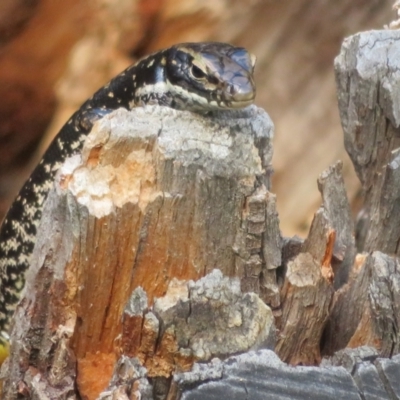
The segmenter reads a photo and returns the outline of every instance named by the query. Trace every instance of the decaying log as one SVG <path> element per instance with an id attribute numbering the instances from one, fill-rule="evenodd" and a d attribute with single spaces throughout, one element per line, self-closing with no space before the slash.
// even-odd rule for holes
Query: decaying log
<path id="1" fill-rule="evenodd" d="M 188 370 L 193 362 L 244 351 L 248 349 L 274 345 L 273 317 L 268 307 L 253 293 L 266 294 L 266 284 L 260 288 L 260 275 L 267 275 L 279 266 L 280 238 L 273 198 L 269 197 L 272 124 L 265 112 L 253 106 L 244 111 L 204 116 L 157 107 L 131 110 L 118 110 L 97 123 L 88 137 L 83 153 L 67 160 L 59 172 L 56 184 L 47 201 L 24 297 L 17 311 L 12 335 L 11 356 L 3 370 L 8 370 L 4 386 L 4 399 L 12 399 L 16 391 L 34 396 L 48 395 L 52 398 L 94 398 L 108 386 L 117 358 L 136 357 L 146 365 L 150 377 L 168 393 L 172 372 Z M 215 272 L 200 290 L 194 283 L 211 272 L 216 267 L 227 277 L 235 277 L 236 281 L 226 281 Z M 269 277 L 270 293 L 279 293 Z M 264 244 L 266 237 L 272 244 Z"/>

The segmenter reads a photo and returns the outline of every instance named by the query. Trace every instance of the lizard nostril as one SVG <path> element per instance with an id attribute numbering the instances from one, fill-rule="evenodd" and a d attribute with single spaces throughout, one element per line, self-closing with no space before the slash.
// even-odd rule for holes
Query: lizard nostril
<path id="1" fill-rule="evenodd" d="M 211 83 L 217 85 L 219 82 L 219 80 L 214 76 L 210 76 L 209 81 Z"/>

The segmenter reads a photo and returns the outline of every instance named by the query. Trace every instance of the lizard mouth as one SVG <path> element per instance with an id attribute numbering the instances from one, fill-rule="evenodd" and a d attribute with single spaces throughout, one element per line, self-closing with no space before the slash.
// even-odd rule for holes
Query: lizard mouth
<path id="1" fill-rule="evenodd" d="M 255 99 L 255 95 L 254 91 L 249 93 L 240 93 L 233 96 L 231 101 L 229 102 L 231 107 L 234 108 L 242 108 L 247 106 L 253 103 Z"/>
<path id="2" fill-rule="evenodd" d="M 242 77 L 235 78 L 233 82 L 226 87 L 223 93 L 223 98 L 226 105 L 230 108 L 242 108 L 252 104 L 255 98 L 256 91 L 254 81 L 249 77 Z"/>

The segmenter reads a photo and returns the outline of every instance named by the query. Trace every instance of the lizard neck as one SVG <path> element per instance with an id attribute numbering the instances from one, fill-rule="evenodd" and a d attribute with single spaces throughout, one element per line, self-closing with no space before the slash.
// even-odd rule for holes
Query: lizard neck
<path id="1" fill-rule="evenodd" d="M 169 89 L 169 84 L 166 75 L 165 70 L 167 50 L 150 55 L 128 68 L 95 93 L 92 98 L 82 105 L 81 109 L 84 110 L 96 108 L 99 109 L 116 109 L 121 107 L 130 109 L 148 104 L 158 104 L 176 108 Z"/>

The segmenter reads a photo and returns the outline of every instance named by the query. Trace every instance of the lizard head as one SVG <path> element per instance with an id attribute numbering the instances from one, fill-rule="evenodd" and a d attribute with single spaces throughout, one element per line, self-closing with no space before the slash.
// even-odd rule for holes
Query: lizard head
<path id="1" fill-rule="evenodd" d="M 235 109 L 245 107 L 253 103 L 256 91 L 253 75 L 256 58 L 245 49 L 224 43 L 212 42 L 204 42 L 202 43 L 185 43 L 172 46 L 165 54 L 165 77 L 168 88 L 173 97 L 182 103 L 182 108 L 193 110 Z"/>

